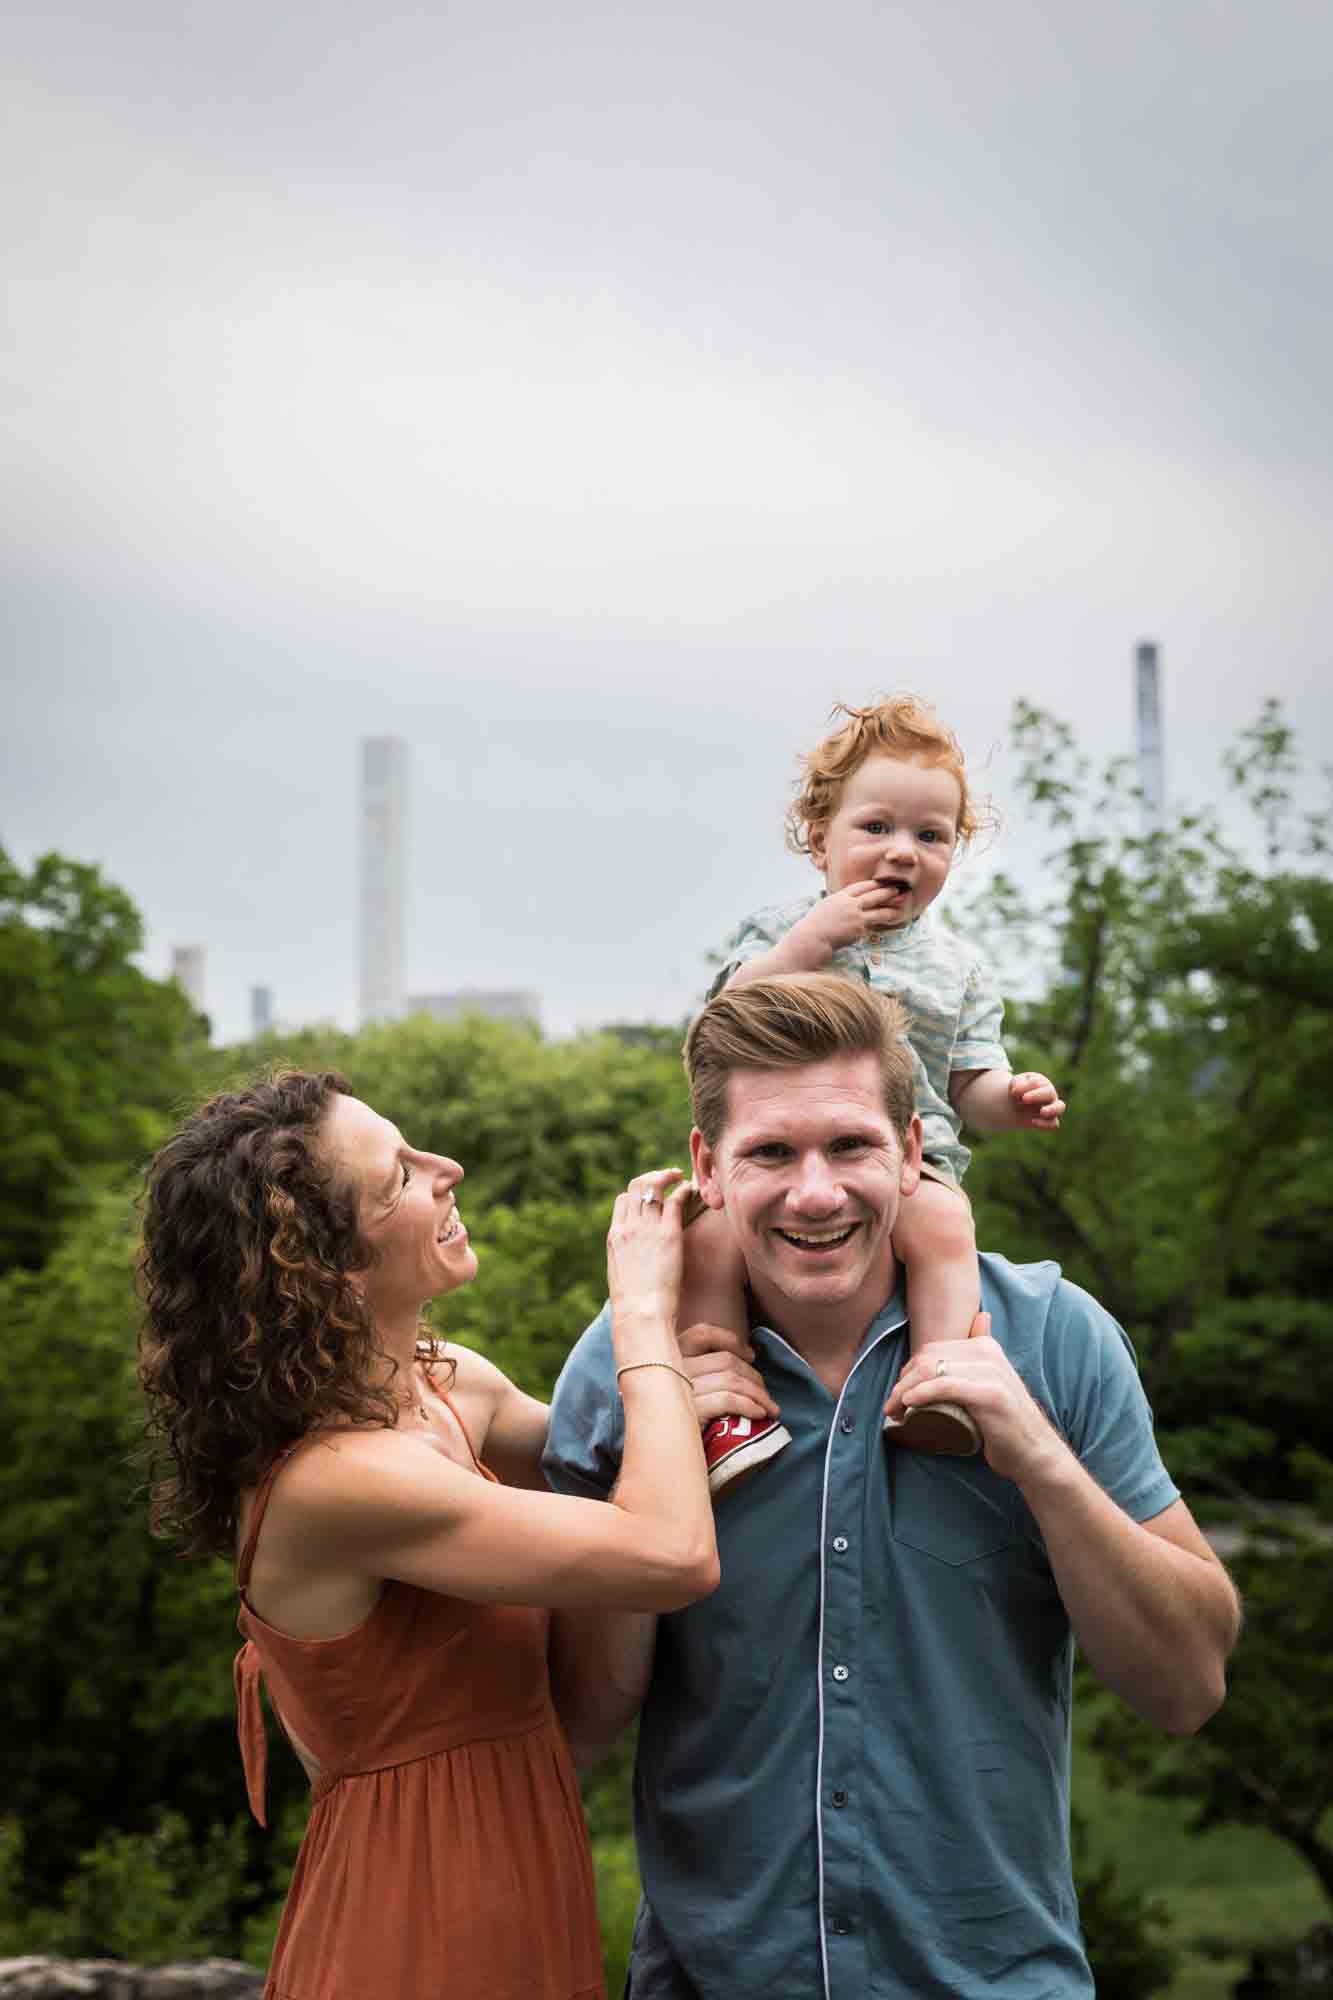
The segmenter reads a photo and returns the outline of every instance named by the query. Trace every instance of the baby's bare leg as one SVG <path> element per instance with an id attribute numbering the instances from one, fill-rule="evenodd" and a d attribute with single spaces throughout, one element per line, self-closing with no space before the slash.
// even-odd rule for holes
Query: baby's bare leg
<path id="1" fill-rule="evenodd" d="M 693 1221 L 688 1222 L 684 1236 L 684 1266 L 677 1322 L 679 1331 L 701 1322 L 722 1327 L 744 1334 L 749 1332 L 745 1291 L 746 1269 L 733 1233 L 722 1214 L 705 1207 Z"/>
<path id="2" fill-rule="evenodd" d="M 970 1207 L 960 1191 L 922 1177 L 915 1192 L 902 1201 L 893 1234 L 894 1252 L 906 1268 L 912 1354 L 934 1341 L 967 1339 L 973 1318 L 980 1309 L 980 1289 L 975 1236 Z"/>
<path id="3" fill-rule="evenodd" d="M 687 1226 L 684 1239 L 684 1269 L 677 1325 L 680 1330 L 702 1323 L 729 1329 L 748 1338 L 749 1325 L 745 1287 L 745 1266 L 732 1232 L 722 1215 L 706 1208 Z M 790 1434 L 776 1417 L 721 1416 L 705 1426 L 703 1436 L 710 1486 L 715 1494 L 757 1469 L 790 1443 Z"/>
<path id="4" fill-rule="evenodd" d="M 902 1201 L 893 1235 L 894 1252 L 906 1269 L 912 1354 L 934 1342 L 967 1338 L 980 1305 L 979 1266 L 970 1207 L 960 1191 L 923 1177 L 914 1193 Z M 979 1448 L 980 1434 L 972 1417 L 954 1404 L 931 1404 L 931 1414 L 944 1413 L 942 1422 L 916 1427 L 888 1420 L 885 1435 L 897 1445 L 943 1454 L 969 1455 Z"/>

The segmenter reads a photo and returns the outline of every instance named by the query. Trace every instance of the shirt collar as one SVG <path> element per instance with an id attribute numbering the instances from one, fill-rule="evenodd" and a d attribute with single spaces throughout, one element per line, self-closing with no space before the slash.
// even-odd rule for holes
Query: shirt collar
<path id="1" fill-rule="evenodd" d="M 904 1284 L 900 1278 L 898 1285 L 867 1327 L 857 1348 L 853 1367 L 882 1336 L 905 1329 L 908 1319 Z M 781 1330 L 760 1321 L 751 1321 L 751 1333 L 764 1335 L 777 1344 L 784 1353 L 792 1354 L 808 1371 L 809 1364 Z"/>

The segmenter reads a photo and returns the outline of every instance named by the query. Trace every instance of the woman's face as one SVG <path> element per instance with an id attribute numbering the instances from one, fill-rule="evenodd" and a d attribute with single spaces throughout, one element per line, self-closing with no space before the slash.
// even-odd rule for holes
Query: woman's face
<path id="1" fill-rule="evenodd" d="M 414 1311 L 426 1300 L 470 1281 L 479 1268 L 453 1194 L 464 1173 L 456 1161 L 410 1148 L 393 1124 L 356 1098 L 336 1095 L 321 1129 L 321 1151 L 357 1192 L 362 1231 L 376 1253 L 375 1264 L 357 1279 L 373 1318 Z"/>

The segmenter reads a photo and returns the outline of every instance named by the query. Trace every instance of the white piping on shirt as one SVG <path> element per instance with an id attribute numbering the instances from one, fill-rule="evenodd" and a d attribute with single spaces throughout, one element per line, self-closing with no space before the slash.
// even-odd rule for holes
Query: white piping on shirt
<path id="1" fill-rule="evenodd" d="M 824 1617 L 826 1590 L 829 1462 L 843 1401 L 853 1377 L 861 1365 L 886 1337 L 901 1330 L 908 1322 L 906 1314 L 897 1323 L 883 1329 L 855 1360 L 839 1395 L 830 1426 L 826 1449 L 820 1514 L 820 1604 L 816 1670 L 818 1729 L 815 1797 L 821 1965 L 825 2000 L 831 2000 L 831 1992 L 827 1942 L 823 1828 L 823 1762 L 825 1727 Z"/>

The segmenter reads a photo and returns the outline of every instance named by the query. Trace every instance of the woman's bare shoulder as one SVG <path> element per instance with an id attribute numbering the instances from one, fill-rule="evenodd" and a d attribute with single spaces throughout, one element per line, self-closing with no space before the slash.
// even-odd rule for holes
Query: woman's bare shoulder
<path id="1" fill-rule="evenodd" d="M 453 1373 L 452 1381 L 445 1385 L 442 1373 L 440 1379 L 442 1384 L 469 1394 L 490 1394 L 497 1397 L 513 1385 L 495 1363 L 480 1353 L 449 1341 L 443 1345 L 438 1359 L 447 1365 L 452 1364 Z"/>
<path id="2" fill-rule="evenodd" d="M 281 1489 L 284 1512 L 292 1523 L 311 1528 L 350 1512 L 359 1513 L 378 1503 L 392 1505 L 407 1492 L 439 1491 L 438 1481 L 460 1471 L 426 1439 L 401 1429 L 366 1427 L 326 1431 L 297 1453 L 284 1472 Z"/>

